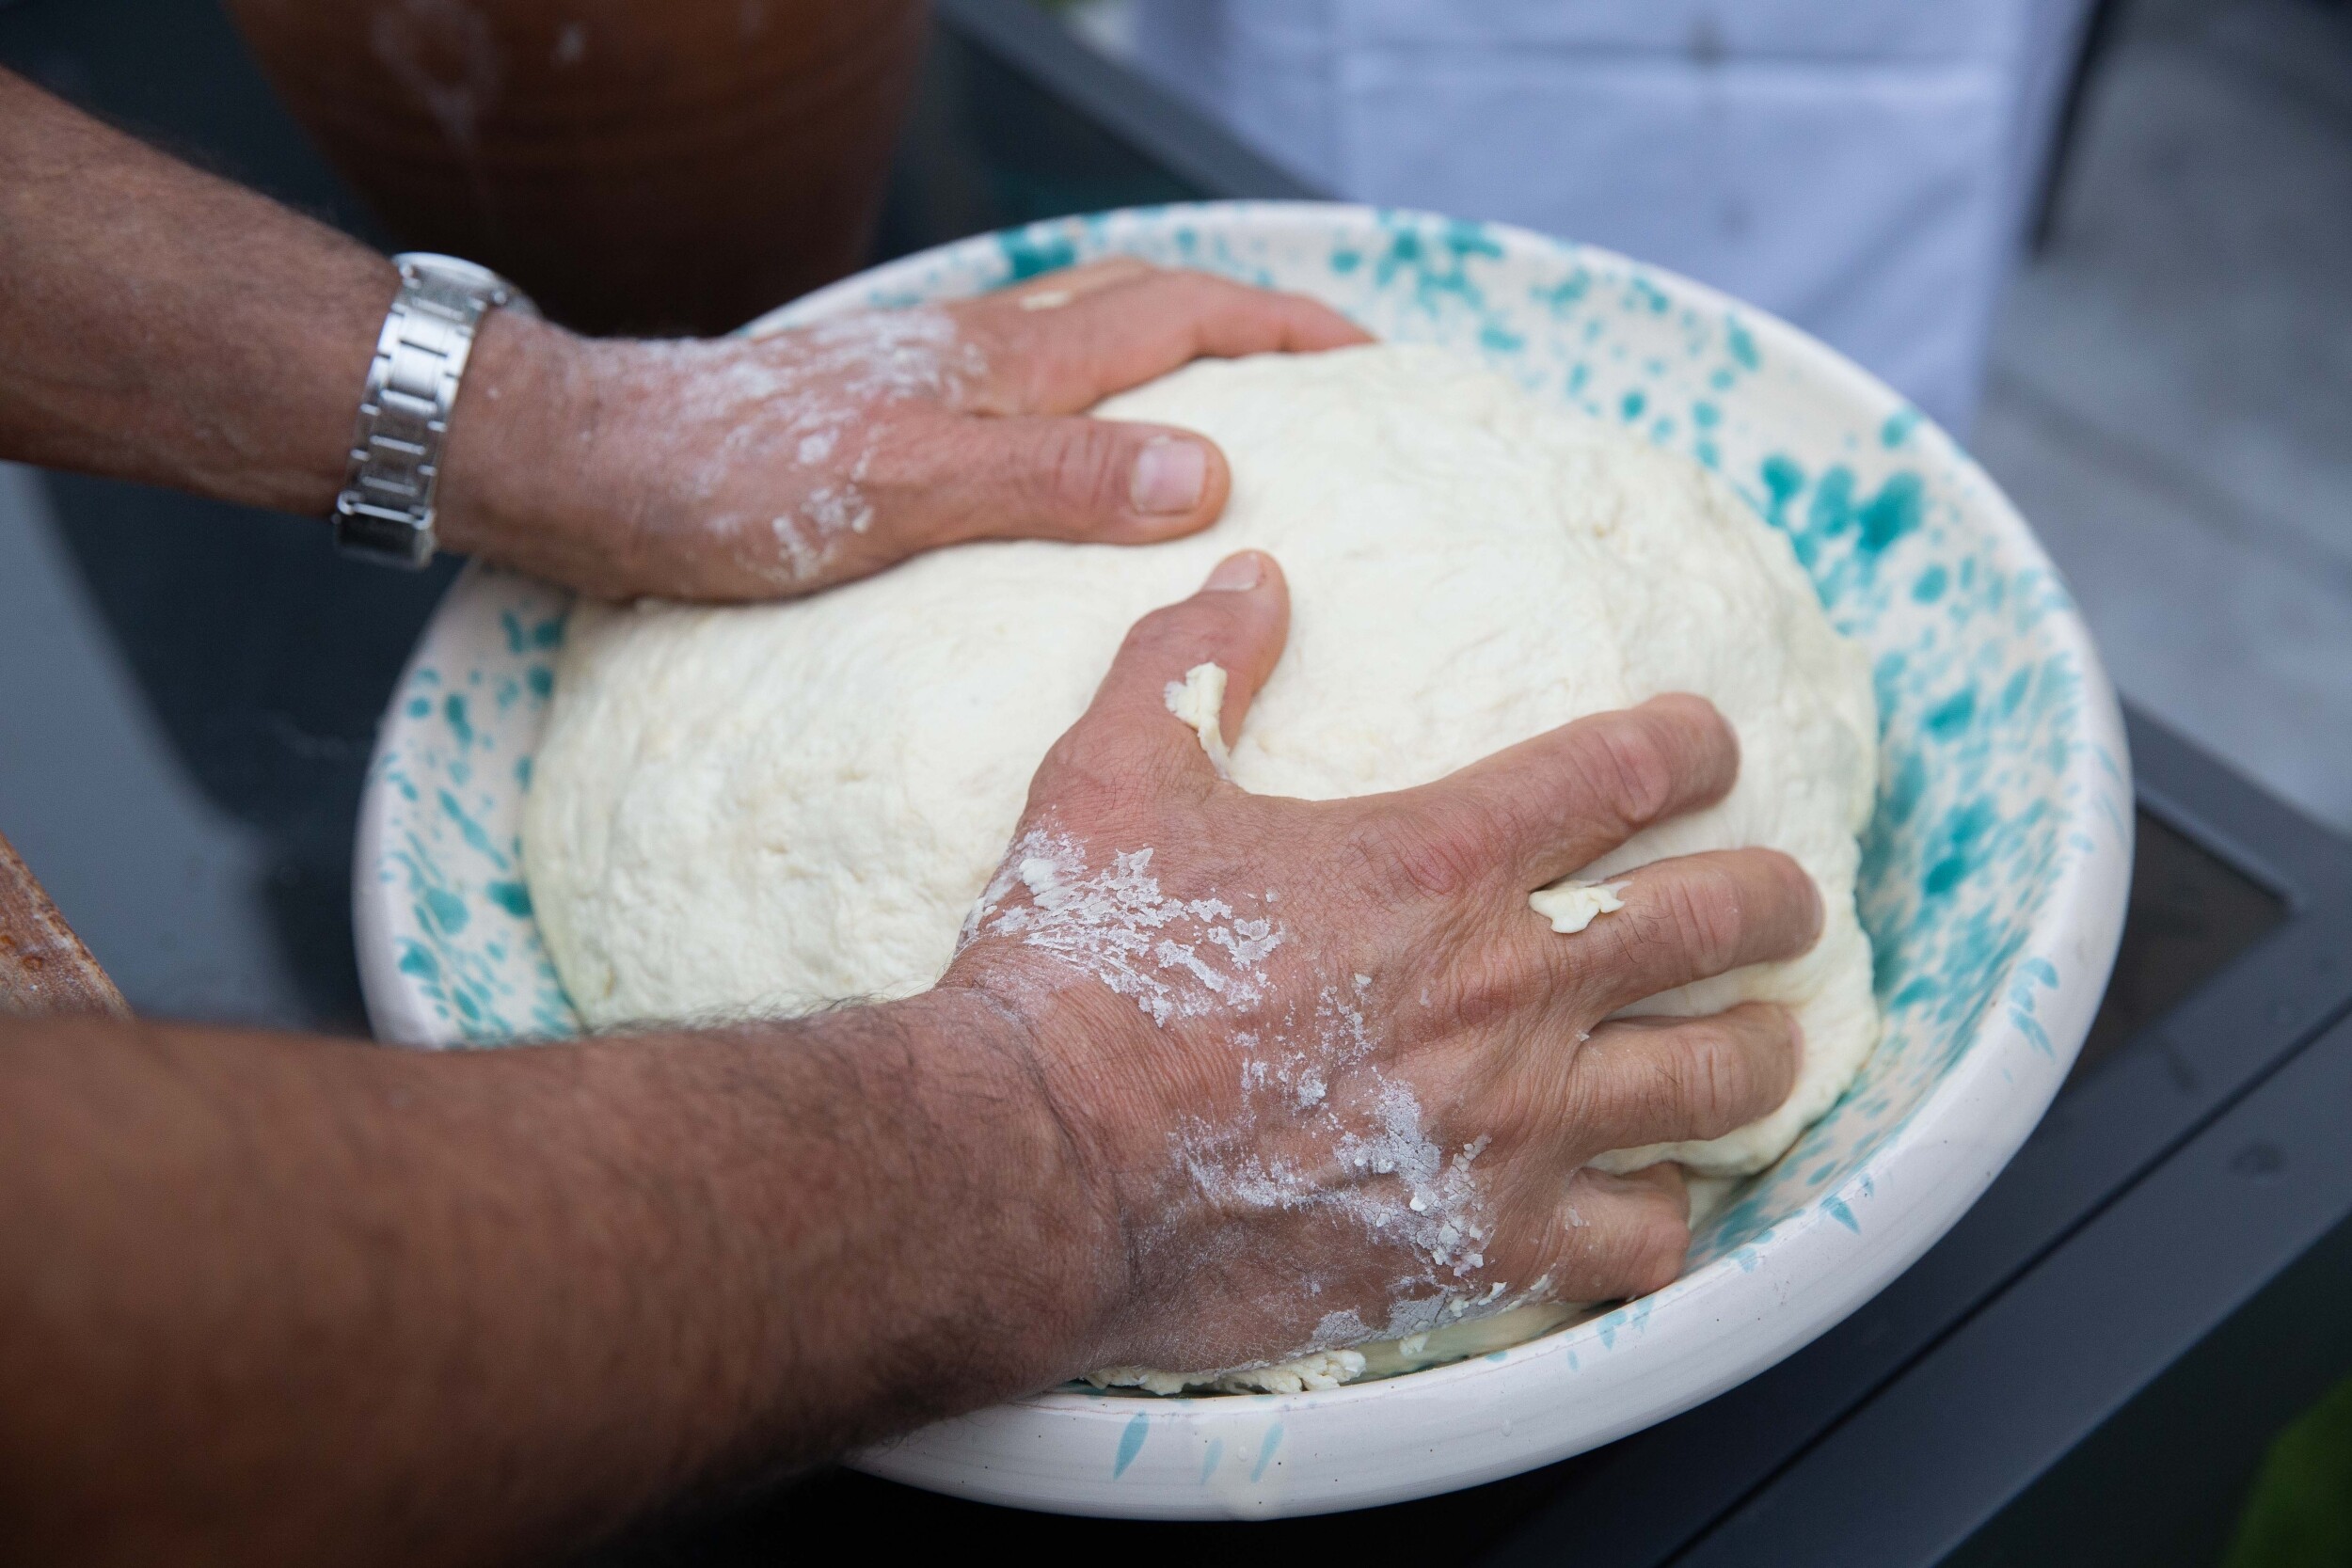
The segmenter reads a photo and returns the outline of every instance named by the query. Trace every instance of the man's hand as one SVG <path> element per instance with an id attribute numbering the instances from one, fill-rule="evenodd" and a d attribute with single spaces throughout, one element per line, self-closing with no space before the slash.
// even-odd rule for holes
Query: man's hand
<path id="1" fill-rule="evenodd" d="M 943 985 L 918 998 L 799 1020 L 484 1053 L 405 1053 L 297 1036 L 95 1020 L 0 1020 L 0 1555 L 14 1560 L 497 1560 L 581 1541 L 677 1497 L 1116 1362 L 1197 1368 L 1271 1358 L 1535 1297 L 1629 1294 L 1671 1276 L 1685 1241 L 1674 1173 L 1598 1179 L 1580 1167 L 1599 1149 L 1721 1133 L 1776 1103 L 1793 1076 L 1790 1024 L 1769 1008 L 1676 1022 L 1602 1022 L 1637 997 L 1806 946 L 1819 921 L 1810 883 L 1785 859 L 1755 851 L 1690 857 L 1632 873 L 1624 908 L 1565 938 L 1525 907 L 1526 894 L 1729 784 L 1737 755 L 1721 721 L 1689 699 L 1573 724 L 1418 791 L 1323 804 L 1251 796 L 1219 780 L 1166 692 L 1203 661 L 1231 673 L 1221 721 L 1232 732 L 1280 651 L 1286 599 L 1271 562 L 1246 556 L 1195 598 L 1148 618 L 1039 776 L 1019 840 Z M 748 596 L 804 591 L 953 540 L 1010 532 L 1141 541 L 1201 526 L 1228 483 L 1205 442 L 1073 418 L 1101 396 L 1205 354 L 1332 347 L 1358 334 L 1312 305 L 1130 264 L 1081 271 L 930 314 L 866 319 L 755 343 L 596 345 L 493 315 L 462 394 L 444 495 L 451 541 L 601 592 Z M 258 197 L 165 159 L 0 71 L 0 454 L 323 515 L 340 483 L 354 404 L 393 279 L 383 259 Z"/>
<path id="2" fill-rule="evenodd" d="M 1093 403 L 1202 356 L 1325 349 L 1367 341 L 1359 329 L 1319 303 L 1122 258 L 1048 276 L 1024 287 L 938 308 L 867 313 L 760 338 L 688 341 L 585 341 L 540 325 L 492 317 L 456 416 L 441 500 L 445 542 L 607 597 L 756 599 L 801 594 L 867 575 L 925 549 L 977 538 L 1030 537 L 1147 544 L 1206 527 L 1220 513 L 1231 483 L 1224 458 L 1205 437 L 1167 428 L 1083 418 Z"/>
<path id="3" fill-rule="evenodd" d="M 1526 899 L 1659 820 L 1719 800 L 1737 773 L 1736 739 L 1708 704 L 1677 696 L 1566 725 L 1419 790 L 1325 803 L 1253 796 L 1219 777 L 1168 690 L 1204 661 L 1227 671 L 1223 733 L 1234 734 L 1284 643 L 1287 593 L 1271 559 L 1248 552 L 1225 562 L 1200 594 L 1137 624 L 1094 703 L 1038 773 L 1023 826 L 942 987 L 979 989 L 1029 1021 L 1038 1082 L 1089 1171 L 1102 1230 L 1119 1238 L 1088 1363 L 1214 1369 L 1412 1333 L 1538 1299 L 1579 1301 L 1638 1295 L 1674 1278 L 1688 1243 L 1684 1192 L 1675 1166 L 1616 1178 L 1581 1167 L 1608 1148 L 1723 1134 L 1777 1106 L 1794 1082 L 1799 1042 L 1784 1010 L 1754 1005 L 1710 1019 L 1605 1022 L 1626 1005 L 1708 975 L 1804 952 L 1819 933 L 1820 906 L 1810 878 L 1776 851 L 1738 850 L 1665 860 L 1622 878 L 1624 907 L 1572 936 L 1555 935 Z"/>
<path id="4" fill-rule="evenodd" d="M 1321 349 L 1364 341 L 1362 332 L 1314 302 L 1126 259 L 1073 270 L 940 309 L 871 313 L 759 339 L 675 341 L 593 341 L 501 310 L 484 319 L 453 414 L 437 497 L 441 542 L 605 596 L 757 599 L 803 593 L 868 574 L 926 548 L 972 538 L 1030 536 L 1143 543 L 1200 529 L 1218 515 L 1230 483 L 1222 455 L 1199 436 L 1082 418 L 1099 399 L 1206 356 Z M 386 258 L 311 220 L 144 146 L 0 71 L 0 455 L 326 518 L 342 485 L 368 365 L 398 280 Z"/>
<path id="5" fill-rule="evenodd" d="M 1238 556 L 1200 594 L 1140 622 L 1086 715 L 1040 769 L 1023 829 L 942 984 L 914 998 L 792 1021 L 459 1053 L 383 1050 L 301 1037 L 97 1020 L 0 1021 L 0 1554 L 14 1560 L 503 1560 L 579 1543 L 675 1499 L 1114 1364 L 1206 1370 L 1411 1330 L 1527 1298 L 1597 1299 L 1655 1289 L 1677 1272 L 1687 1233 L 1672 1168 L 1611 1179 L 1581 1168 L 1601 1149 L 1724 1132 L 1786 1094 L 1797 1052 L 1786 1016 L 1758 1006 L 1707 1020 L 1603 1022 L 1623 1005 L 1692 978 L 1804 949 L 1819 921 L 1811 883 L 1781 856 L 1748 850 L 1661 862 L 1626 877 L 1623 908 L 1560 937 L 1525 899 L 1655 820 L 1719 797 L 1737 770 L 1733 737 L 1705 704 L 1676 698 L 1566 726 L 1416 791 L 1322 803 L 1253 796 L 1219 779 L 1166 689 L 1211 660 L 1231 673 L 1220 722 L 1234 731 L 1281 649 L 1287 599 L 1272 562 Z"/>

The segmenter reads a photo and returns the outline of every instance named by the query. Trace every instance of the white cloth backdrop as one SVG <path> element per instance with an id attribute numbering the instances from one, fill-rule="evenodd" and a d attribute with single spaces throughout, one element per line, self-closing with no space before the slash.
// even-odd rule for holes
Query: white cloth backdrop
<path id="1" fill-rule="evenodd" d="M 1934 418 L 1963 435 L 1978 398 L 1990 320 L 2035 188 L 2083 18 L 2084 0 L 1139 0 L 1131 36 L 1137 64 L 1286 165 L 1350 198 L 1506 221 L 1624 251 L 1712 283 L 1803 325 L 1883 375 Z"/>

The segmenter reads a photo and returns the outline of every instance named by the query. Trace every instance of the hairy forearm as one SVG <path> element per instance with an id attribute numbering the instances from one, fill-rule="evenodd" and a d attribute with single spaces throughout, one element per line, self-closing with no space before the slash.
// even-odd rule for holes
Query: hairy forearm
<path id="1" fill-rule="evenodd" d="M 975 997 L 940 994 L 791 1025 L 439 1056 L 294 1037 L 90 1022 L 9 1023 L 0 1033 L 0 1527 L 18 1537 L 4 1556 L 469 1560 L 578 1540 L 685 1491 L 811 1460 L 854 1440 L 1066 1376 L 1083 1363 L 1113 1247 L 1065 1139 L 1023 1073 L 1020 1033 Z"/>
<path id="2" fill-rule="evenodd" d="M 238 186 L 184 166 L 0 71 L 0 456 L 174 485 L 252 504 L 324 513 L 340 484 L 358 397 L 394 280 L 389 261 L 348 238 Z"/>
<path id="3" fill-rule="evenodd" d="M 367 371 L 398 279 L 389 261 L 334 230 L 142 145 L 0 70 L 0 458 L 159 484 L 237 502 L 324 517 L 342 485 Z M 595 525 L 605 497 L 579 469 L 595 449 L 596 392 L 573 334 L 509 311 L 492 311 L 480 325 L 443 462 L 438 536 L 450 549 L 506 556 L 515 536 L 583 536 L 575 553 L 610 553 L 610 541 Z"/>

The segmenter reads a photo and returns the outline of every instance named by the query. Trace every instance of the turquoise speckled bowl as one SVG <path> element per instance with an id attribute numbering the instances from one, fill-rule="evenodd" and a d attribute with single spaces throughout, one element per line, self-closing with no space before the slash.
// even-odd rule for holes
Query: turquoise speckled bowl
<path id="1" fill-rule="evenodd" d="M 1839 1105 L 1697 1235 L 1684 1277 L 1661 1292 L 1523 1345 L 1451 1366 L 1318 1394 L 1167 1399 L 1053 1391 L 932 1427 L 861 1456 L 874 1472 L 975 1497 L 1081 1513 L 1155 1517 L 1263 1516 L 1365 1506 L 1472 1484 L 1557 1460 L 1672 1415 L 1770 1366 L 1852 1310 L 1941 1236 L 2005 1164 L 2042 1113 L 2089 1028 L 2119 939 L 2130 861 L 2131 795 L 2120 712 L 2061 579 L 1997 487 L 1951 440 L 1866 373 L 1791 327 L 1668 273 L 1523 231 L 1331 204 L 1219 204 L 1106 214 L 976 239 L 901 261 L 798 301 L 754 329 L 972 293 L 1089 257 L 1126 252 L 1319 295 L 1387 339 L 1432 341 L 1475 354 L 1542 394 L 1628 425 L 1719 470 L 1794 546 L 1836 624 L 1873 651 L 1883 727 L 1883 779 L 1859 888 L 1887 1025 L 1883 1044 Z M 541 947 L 521 874 L 517 827 L 569 598 L 534 581 L 475 567 L 453 587 L 400 682 L 369 778 L 358 849 L 356 912 L 366 995 L 380 1035 L 421 1046 L 494 1045 L 574 1032 L 578 1023 Z"/>

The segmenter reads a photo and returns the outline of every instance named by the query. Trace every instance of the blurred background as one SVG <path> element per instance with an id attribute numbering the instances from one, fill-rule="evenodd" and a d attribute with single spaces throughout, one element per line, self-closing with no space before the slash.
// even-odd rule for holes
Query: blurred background
<path id="1" fill-rule="evenodd" d="M 1958 0 L 1931 7 L 1860 4 L 1430 6 L 1406 0 L 1073 0 L 1055 8 L 1075 33 L 1206 109 L 1269 156 L 1344 197 L 1521 223 L 1672 266 L 1782 314 L 1860 359 L 1969 443 L 2038 530 L 2074 586 L 2124 692 L 2327 822 L 2352 832 L 2352 10 L 2326 0 Z"/>

